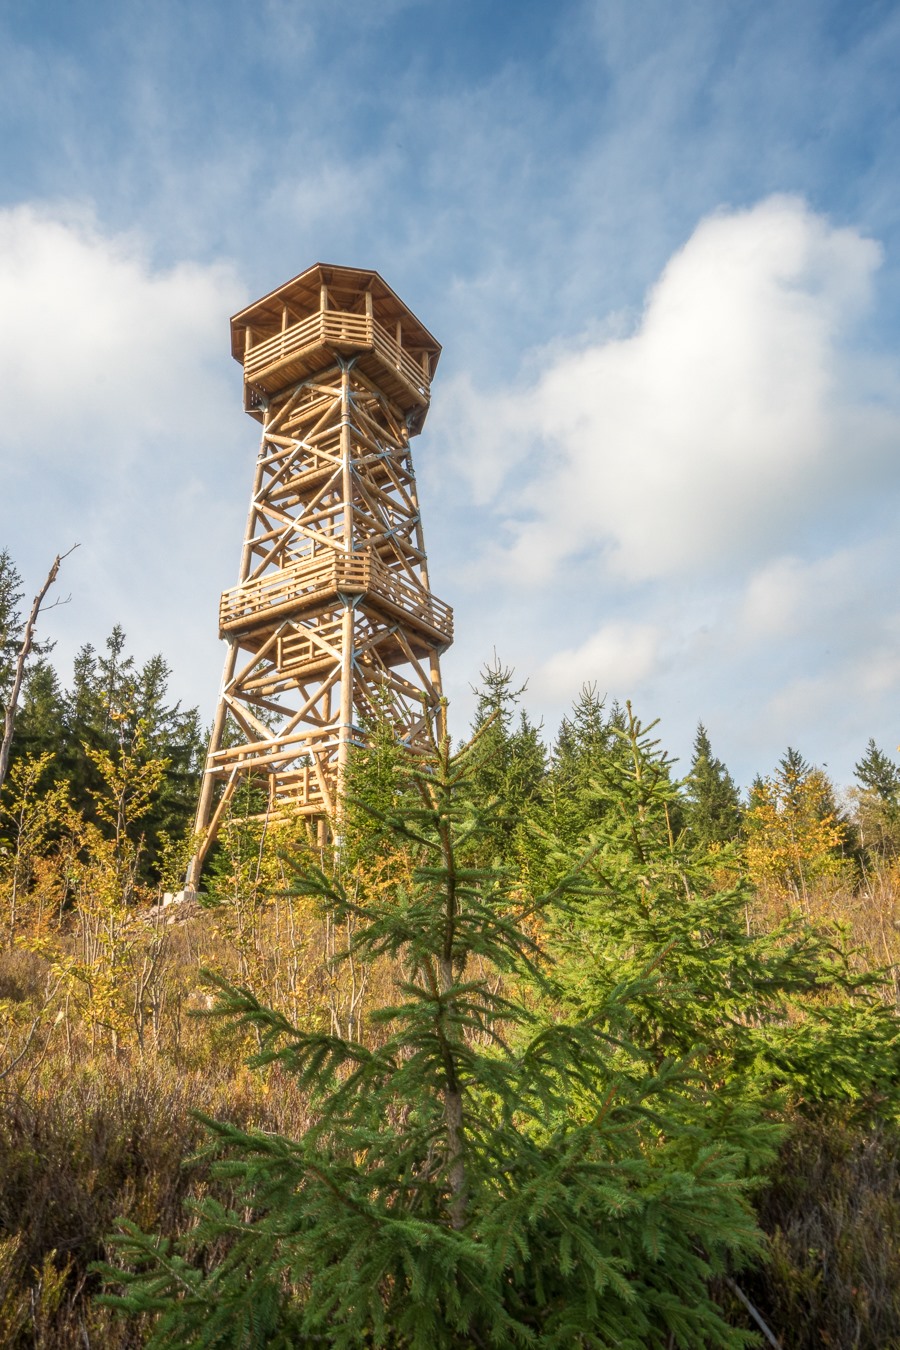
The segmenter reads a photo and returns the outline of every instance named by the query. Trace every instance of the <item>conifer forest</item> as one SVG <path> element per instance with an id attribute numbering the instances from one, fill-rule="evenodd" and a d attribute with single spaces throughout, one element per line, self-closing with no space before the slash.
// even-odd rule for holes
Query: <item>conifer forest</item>
<path id="1" fill-rule="evenodd" d="M 12 1350 L 316 1347 L 706 1350 L 900 1347 L 900 770 L 895 746 L 860 745 L 854 784 L 837 784 L 792 746 L 741 794 L 701 723 L 689 765 L 674 765 L 652 711 L 614 702 L 587 685 L 555 734 L 532 724 L 521 705 L 523 679 L 494 658 L 482 670 L 473 725 L 460 727 L 444 705 L 429 753 L 411 756 L 376 719 L 349 763 L 340 832 L 328 843 L 300 817 L 266 820 L 252 779 L 236 792 L 205 869 L 199 897 L 163 905 L 183 884 L 207 736 L 197 711 L 174 702 L 164 654 L 139 665 L 118 627 L 101 648 L 81 647 L 69 684 L 38 642 L 24 671 L 0 805 L 0 1341 Z M 0 707 L 9 708 L 26 615 L 15 559 L 0 553 Z"/>

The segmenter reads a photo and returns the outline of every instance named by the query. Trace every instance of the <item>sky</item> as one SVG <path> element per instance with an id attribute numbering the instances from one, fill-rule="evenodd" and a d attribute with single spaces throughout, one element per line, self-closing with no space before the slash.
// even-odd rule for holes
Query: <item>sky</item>
<path id="1" fill-rule="evenodd" d="M 900 4 L 866 0 L 424 0 L 259 0 L 0 2 L 0 535 L 33 595 L 57 552 L 79 543 L 59 582 L 70 601 L 42 621 L 64 683 L 81 643 L 100 645 L 117 622 L 141 661 L 160 650 L 172 667 L 171 694 L 211 718 L 225 650 L 216 635 L 218 593 L 235 583 L 259 428 L 241 412 L 241 369 L 230 359 L 229 315 L 317 261 L 377 269 L 444 346 L 427 423 L 414 446 L 433 590 L 456 609 L 456 642 L 442 661 L 453 725 L 463 734 L 484 663 L 511 666 L 549 743 L 583 685 L 636 707 L 687 771 L 698 720 L 739 783 L 772 771 L 789 744 L 847 785 L 870 737 L 895 756 L 900 738 L 900 384 Z"/>

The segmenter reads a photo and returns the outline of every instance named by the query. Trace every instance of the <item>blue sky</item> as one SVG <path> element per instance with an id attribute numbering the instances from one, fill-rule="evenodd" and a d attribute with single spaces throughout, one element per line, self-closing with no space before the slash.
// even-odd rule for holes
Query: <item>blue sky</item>
<path id="1" fill-rule="evenodd" d="M 896 518 L 900 495 L 900 189 L 900 4 L 816 1 L 558 3 L 391 0 L 381 3 L 20 3 L 0 2 L 0 362 L 7 410 L 0 432 L 0 535 L 34 589 L 56 550 L 81 540 L 64 577 L 73 602 L 46 619 L 65 676 L 75 648 L 121 622 L 139 655 L 166 653 L 177 695 L 211 713 L 222 658 L 214 627 L 218 592 L 234 581 L 256 446 L 256 425 L 241 415 L 239 371 L 228 355 L 228 315 L 318 259 L 378 269 L 445 345 L 430 416 L 416 449 L 434 589 L 456 607 L 457 642 L 443 664 L 460 731 L 471 710 L 470 685 L 494 650 L 528 682 L 527 706 L 551 734 L 584 680 L 662 720 L 663 740 L 686 762 L 698 717 L 738 779 L 769 771 L 789 742 L 847 783 L 870 735 L 892 753 L 899 742 L 900 612 Z"/>

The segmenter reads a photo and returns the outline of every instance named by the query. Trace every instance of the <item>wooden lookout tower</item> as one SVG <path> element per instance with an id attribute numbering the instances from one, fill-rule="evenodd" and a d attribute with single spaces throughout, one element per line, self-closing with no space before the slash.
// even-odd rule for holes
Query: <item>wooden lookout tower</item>
<path id="1" fill-rule="evenodd" d="M 229 646 L 195 824 L 200 841 L 187 883 L 196 886 L 205 855 L 241 776 L 250 774 L 266 785 L 269 817 L 293 812 L 333 820 L 338 809 L 343 771 L 352 745 L 363 743 L 366 725 L 387 715 L 400 741 L 414 748 L 422 742 L 440 699 L 439 656 L 453 640 L 452 610 L 431 593 L 410 443 L 424 423 L 441 346 L 376 272 L 318 264 L 237 314 L 231 322 L 233 356 L 244 365 L 244 410 L 263 426 L 237 583 L 220 597 L 219 629 Z"/>

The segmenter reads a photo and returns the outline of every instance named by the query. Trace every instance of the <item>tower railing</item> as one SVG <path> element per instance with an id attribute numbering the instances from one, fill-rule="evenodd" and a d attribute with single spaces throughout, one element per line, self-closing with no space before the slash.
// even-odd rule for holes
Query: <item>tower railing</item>
<path id="1" fill-rule="evenodd" d="M 219 623 L 221 633 L 250 629 L 330 593 L 365 594 L 379 598 L 404 615 L 426 625 L 449 645 L 453 636 L 452 608 L 396 571 L 390 569 L 370 553 L 349 554 L 336 549 L 329 555 L 304 559 L 230 589 L 221 595 Z"/>
<path id="2" fill-rule="evenodd" d="M 248 348 L 243 357 L 245 381 L 259 380 L 267 371 L 319 342 L 330 342 L 336 345 L 347 344 L 373 350 L 392 366 L 428 401 L 430 394 L 430 377 L 424 366 L 416 361 L 374 316 L 338 310 L 320 310 L 269 338 Z"/>

